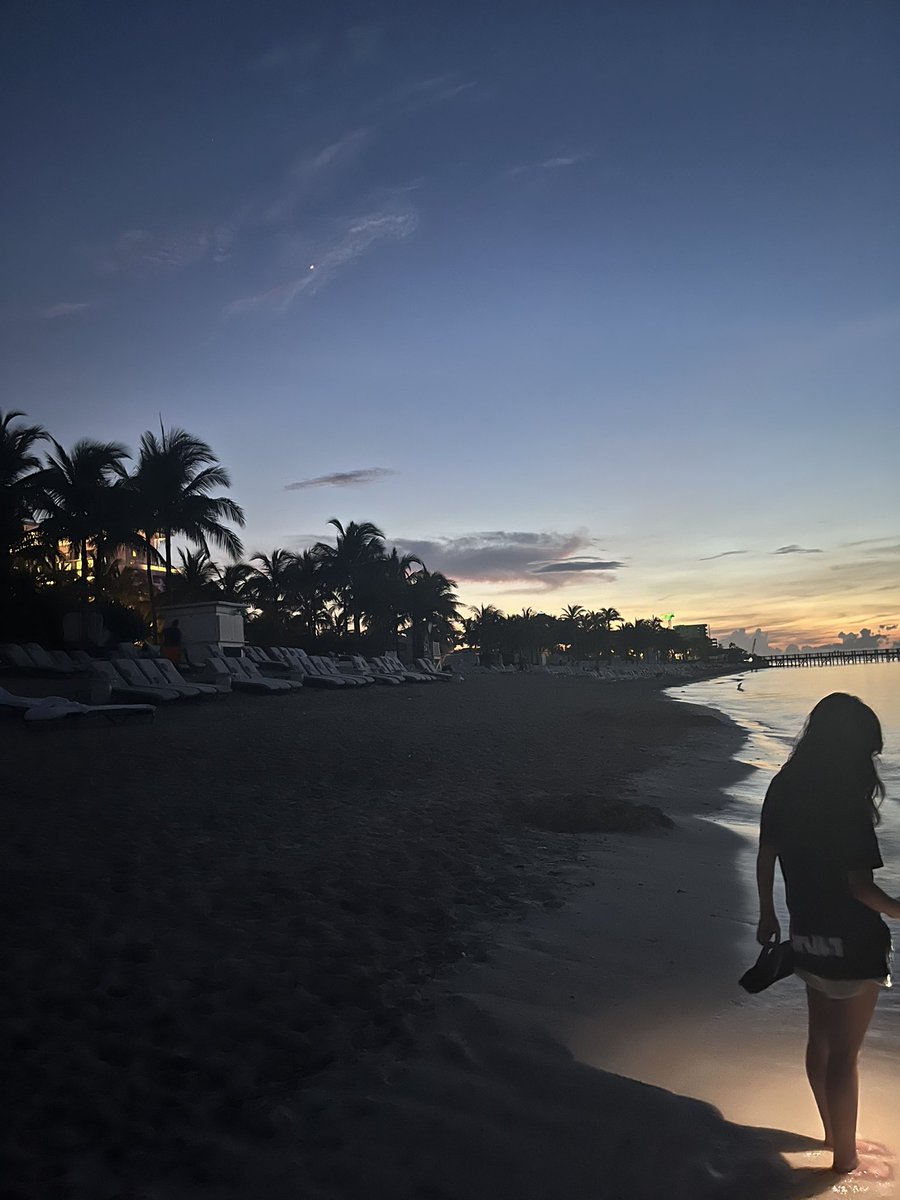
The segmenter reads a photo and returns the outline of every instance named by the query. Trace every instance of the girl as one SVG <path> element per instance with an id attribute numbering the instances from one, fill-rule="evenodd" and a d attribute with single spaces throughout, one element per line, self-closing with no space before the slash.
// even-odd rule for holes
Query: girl
<path id="1" fill-rule="evenodd" d="M 872 872 L 883 865 L 875 832 L 878 816 L 876 802 L 885 794 L 873 758 L 882 751 L 882 731 L 876 714 L 855 696 L 837 692 L 822 699 L 811 712 L 795 749 L 768 789 L 762 811 L 757 871 L 760 911 L 757 939 L 761 944 L 781 938 L 773 902 L 774 867 L 777 858 L 784 878 L 796 975 L 806 982 L 809 1027 L 805 1067 L 837 1173 L 850 1173 L 859 1167 L 858 1151 L 883 1149 L 857 1142 L 858 1057 L 881 986 L 890 986 L 890 934 L 880 914 L 900 920 L 900 904 L 874 883 Z"/>

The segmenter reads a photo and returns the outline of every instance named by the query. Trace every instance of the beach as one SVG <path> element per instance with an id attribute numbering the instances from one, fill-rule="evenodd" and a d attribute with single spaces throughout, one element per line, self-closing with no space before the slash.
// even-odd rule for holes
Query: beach
<path id="1" fill-rule="evenodd" d="M 750 1002 L 734 986 L 752 948 L 752 927 L 737 835 L 700 817 L 719 810 L 743 735 L 720 715 L 665 699 L 657 680 L 614 684 L 525 673 L 471 678 L 449 684 L 264 698 L 248 696 L 170 707 L 149 724 L 33 732 L 7 720 L 0 727 L 6 782 L 2 830 L 11 865 L 1 884 L 12 931 L 3 960 L 3 1003 L 13 1042 L 5 1195 L 180 1200 L 190 1197 L 434 1197 L 761 1196 L 820 1194 L 811 1121 L 762 1135 L 754 1106 L 718 1114 L 732 1028 L 720 1014 Z M 745 1031 L 766 1036 L 760 1006 Z M 784 1153 L 807 1157 L 788 1167 Z"/>

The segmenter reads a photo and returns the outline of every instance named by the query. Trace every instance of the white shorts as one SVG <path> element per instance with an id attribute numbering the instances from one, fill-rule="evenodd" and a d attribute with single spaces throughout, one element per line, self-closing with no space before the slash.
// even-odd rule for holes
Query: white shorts
<path id="1" fill-rule="evenodd" d="M 839 1000 L 853 998 L 863 992 L 869 983 L 875 983 L 883 987 L 891 987 L 891 981 L 890 976 L 880 979 L 851 980 L 837 979 L 829 979 L 798 968 L 794 974 L 804 981 L 808 986 L 832 999 Z"/>

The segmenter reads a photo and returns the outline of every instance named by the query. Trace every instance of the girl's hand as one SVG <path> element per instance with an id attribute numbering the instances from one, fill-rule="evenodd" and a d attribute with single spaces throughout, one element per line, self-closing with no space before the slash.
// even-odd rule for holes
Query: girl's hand
<path id="1" fill-rule="evenodd" d="M 780 924 L 774 914 L 762 916 L 758 924 L 756 936 L 759 944 L 765 945 L 771 941 L 779 942 L 781 938 Z"/>

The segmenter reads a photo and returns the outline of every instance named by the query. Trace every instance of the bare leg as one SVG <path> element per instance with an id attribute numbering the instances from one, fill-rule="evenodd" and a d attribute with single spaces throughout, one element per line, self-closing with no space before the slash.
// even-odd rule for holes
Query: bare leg
<path id="1" fill-rule="evenodd" d="M 826 1144 L 830 1143 L 834 1152 L 833 1169 L 847 1174 L 859 1166 L 856 1139 L 858 1104 L 858 1056 L 876 1004 L 879 988 L 873 981 L 857 996 L 843 1000 L 833 1000 L 808 988 L 810 1023 L 810 1044 L 807 1055 L 807 1070 L 826 1133 Z"/>
<path id="2" fill-rule="evenodd" d="M 826 1095 L 826 1082 L 829 1048 L 827 1011 L 825 1007 L 828 1001 L 824 994 L 807 985 L 808 1017 L 808 1040 L 806 1050 L 806 1073 L 823 1125 L 825 1147 L 833 1147 L 832 1131 Z"/>

